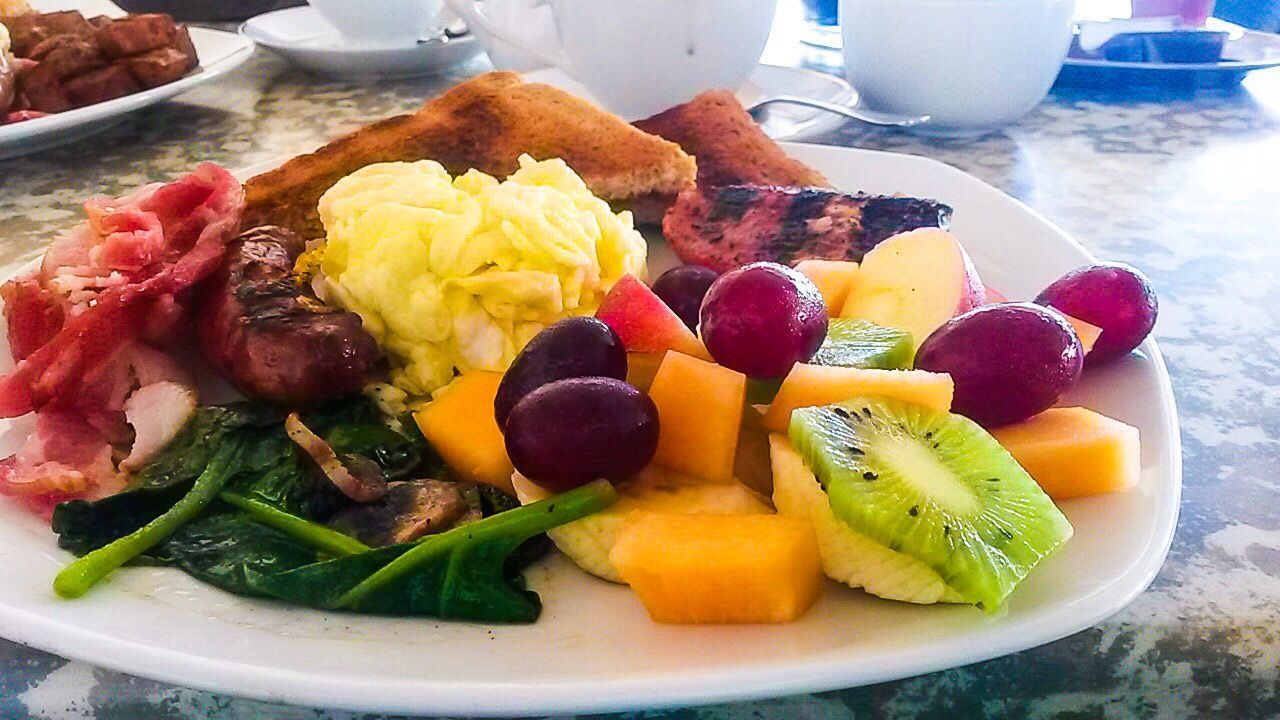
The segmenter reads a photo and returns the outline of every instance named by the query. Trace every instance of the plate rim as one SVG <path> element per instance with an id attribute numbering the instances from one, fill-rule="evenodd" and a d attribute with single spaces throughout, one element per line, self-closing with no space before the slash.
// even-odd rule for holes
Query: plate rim
<path id="1" fill-rule="evenodd" d="M 919 648 L 908 648 L 880 655 L 895 661 L 850 673 L 850 656 L 833 652 L 779 666 L 766 664 L 728 670 L 711 669 L 684 677 L 649 674 L 618 679 L 552 682 L 470 683 L 458 681 L 390 681 L 365 676 L 353 681 L 335 674 L 275 668 L 267 675 L 257 667 L 118 638 L 0 603 L 0 636 L 38 649 L 138 676 L 191 688 L 273 702 L 356 711 L 458 715 L 475 717 L 520 716 L 551 713 L 594 713 L 746 701 L 794 694 L 820 692 L 890 681 L 963 666 L 1037 647 L 1096 625 L 1128 605 L 1151 584 L 1166 559 L 1176 529 L 1181 502 L 1183 469 L 1179 417 L 1167 366 L 1153 337 L 1139 347 L 1151 362 L 1166 408 L 1158 420 L 1166 439 L 1161 465 L 1170 473 L 1159 482 L 1171 484 L 1157 508 L 1156 522 L 1138 561 L 1116 581 L 1052 609 L 1045 617 L 1025 618 L 976 646 L 966 634 L 931 646 L 927 658 L 921 659 Z M 973 175 L 940 161 L 918 155 L 803 143 L 782 143 L 786 151 L 890 155 L 986 187 L 1016 203 L 1078 252 L 1093 260 L 1092 253 L 1033 208 Z M 245 167 L 235 173 L 241 179 L 278 165 L 279 159 Z M 1089 602 L 1102 594 L 1112 598 L 1103 605 Z"/>
<path id="2" fill-rule="evenodd" d="M 195 72 L 169 83 L 114 99 L 9 125 L 0 125 L 0 149 L 6 145 L 44 137 L 62 131 L 76 128 L 108 118 L 115 118 L 165 101 L 205 83 L 216 79 L 240 66 L 252 56 L 256 47 L 252 39 L 229 32 L 206 27 L 190 26 L 189 29 L 199 52 L 199 37 L 204 36 L 220 42 L 234 41 L 235 45 L 224 55 L 206 64 L 202 59 Z"/>

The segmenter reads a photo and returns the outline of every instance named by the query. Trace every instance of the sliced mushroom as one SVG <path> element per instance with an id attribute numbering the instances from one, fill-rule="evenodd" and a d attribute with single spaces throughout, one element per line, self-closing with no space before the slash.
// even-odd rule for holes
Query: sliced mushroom
<path id="1" fill-rule="evenodd" d="M 297 413 L 290 413 L 284 423 L 288 437 L 314 460 L 326 477 L 347 497 L 359 503 L 371 503 L 382 499 L 387 493 L 387 483 L 379 466 L 370 459 L 354 455 L 339 456 L 327 442 L 303 424 Z"/>
<path id="2" fill-rule="evenodd" d="M 414 541 L 421 537 L 450 529 L 468 512 L 469 506 L 458 484 L 433 479 L 389 483 L 386 495 L 380 502 L 354 507 L 340 512 L 330 522 L 331 526 L 372 546 L 381 546 Z"/>

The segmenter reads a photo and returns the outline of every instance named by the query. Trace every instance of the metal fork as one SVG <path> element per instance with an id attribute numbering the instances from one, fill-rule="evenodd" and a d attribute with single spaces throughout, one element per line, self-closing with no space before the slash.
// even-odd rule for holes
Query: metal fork
<path id="1" fill-rule="evenodd" d="M 774 104 L 788 104 L 802 106 L 826 111 L 873 125 L 899 127 L 909 127 L 929 122 L 930 115 L 914 116 L 881 112 L 801 97 L 781 95 L 763 100 L 748 108 L 748 113 L 759 122 L 767 112 L 767 107 Z"/>

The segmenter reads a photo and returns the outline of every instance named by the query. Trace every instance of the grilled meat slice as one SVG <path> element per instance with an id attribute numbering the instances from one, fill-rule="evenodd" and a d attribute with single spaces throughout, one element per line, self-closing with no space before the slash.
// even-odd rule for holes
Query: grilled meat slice
<path id="1" fill-rule="evenodd" d="M 359 316 L 325 306 L 294 280 L 293 265 L 305 246 L 299 235 L 279 227 L 260 227 L 247 231 L 231 244 L 220 266 L 200 289 L 197 305 L 196 329 L 201 349 L 206 358 L 246 396 L 295 407 L 312 405 L 354 394 L 363 387 L 381 356 L 374 340 L 363 330 Z"/>
<path id="2" fill-rule="evenodd" d="M 65 91 L 73 106 L 81 107 L 121 97 L 138 92 L 142 88 L 124 66 L 117 65 L 108 66 L 65 80 Z"/>
<path id="3" fill-rule="evenodd" d="M 700 264 L 722 272 L 754 261 L 772 261 L 790 265 L 805 259 L 861 260 L 864 254 L 881 241 L 896 234 L 921 227 L 946 227 L 952 208 L 931 200 L 844 193 L 826 189 L 745 185 L 714 187 L 683 192 L 663 220 L 663 231 L 669 245 L 684 263 Z"/>
<path id="4" fill-rule="evenodd" d="M 104 53 L 110 58 L 122 58 L 174 45 L 178 32 L 178 27 L 171 16 L 158 13 L 132 15 L 115 19 L 96 28 L 96 38 Z"/>

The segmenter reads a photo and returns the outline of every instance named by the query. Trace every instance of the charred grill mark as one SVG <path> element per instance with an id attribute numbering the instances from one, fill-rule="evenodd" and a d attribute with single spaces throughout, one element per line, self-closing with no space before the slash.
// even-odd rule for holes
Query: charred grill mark
<path id="1" fill-rule="evenodd" d="M 759 188 L 752 186 L 725 186 L 717 189 L 709 212 L 706 218 L 706 222 L 739 221 L 753 205 L 757 197 L 761 194 Z"/>
<path id="2" fill-rule="evenodd" d="M 831 191 L 810 188 L 804 188 L 787 194 L 788 205 L 783 215 L 781 225 L 775 237 L 772 249 L 773 259 L 777 262 L 789 265 L 799 258 L 795 257 L 804 251 L 814 235 L 810 228 L 810 221 L 824 217 L 831 202 L 835 196 Z"/>
<path id="3" fill-rule="evenodd" d="M 864 254 L 880 242 L 894 235 L 911 230 L 929 227 L 946 228 L 953 210 L 949 206 L 929 200 L 901 197 L 864 196 L 862 212 L 862 235 L 859 242 Z"/>

